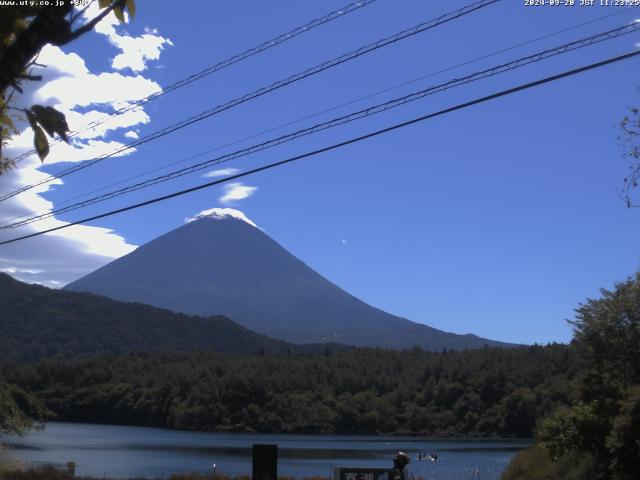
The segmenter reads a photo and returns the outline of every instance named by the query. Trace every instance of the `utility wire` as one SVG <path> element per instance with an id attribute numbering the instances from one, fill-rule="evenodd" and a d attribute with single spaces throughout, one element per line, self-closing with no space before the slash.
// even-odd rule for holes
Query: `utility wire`
<path id="1" fill-rule="evenodd" d="M 161 89 L 149 95 L 115 111 L 106 118 L 92 122 L 79 129 L 67 134 L 68 138 L 75 136 L 84 131 L 100 126 L 113 118 L 143 105 L 164 95 L 208 76 L 241 61 L 309 31 L 317 27 L 330 22 L 375 2 L 377 0 L 360 0 L 332 12 L 293 29 L 274 38 L 217 63 Z M 18 163 L 36 152 L 35 148 L 20 155 L 14 159 L 14 163 Z M 61 142 L 59 138 L 52 141 L 51 145 Z"/>
<path id="2" fill-rule="evenodd" d="M 626 25 L 552 48 L 478 72 L 437 85 L 327 121 L 218 157 L 132 185 L 64 207 L 59 208 L 18 221 L 0 226 L 0 229 L 15 228 L 46 219 L 58 214 L 66 213 L 157 184 L 165 182 L 222 163 L 285 143 L 301 137 L 368 117 L 375 114 L 418 100 L 430 95 L 506 72 L 562 54 L 589 46 L 640 30 L 640 24 L 635 23 Z"/>
<path id="3" fill-rule="evenodd" d="M 199 153 L 190 155 L 177 161 L 173 161 L 107 185 L 68 198 L 58 203 L 60 207 L 67 205 L 73 201 L 125 183 L 208 154 L 281 129 L 321 115 L 400 88 L 459 68 L 540 41 L 599 21 L 626 13 L 636 7 L 631 7 L 611 13 L 559 30 L 493 52 L 422 76 L 357 98 L 343 103 L 264 130 Z M 27 213 L 5 221 L 4 225 L 28 217 L 32 213 Z"/>
<path id="4" fill-rule="evenodd" d="M 180 196 L 278 167 L 283 165 L 314 156 L 362 141 L 440 116 L 493 100 L 538 86 L 628 59 L 640 55 L 640 49 L 624 54 L 548 77 L 524 84 L 486 96 L 453 106 L 437 112 L 428 114 L 353 138 L 296 156 L 292 157 L 218 180 L 175 192 L 77 221 L 45 230 L 7 240 L 0 242 L 0 245 L 8 244 L 60 230 L 73 226 L 132 210 Z"/>
<path id="5" fill-rule="evenodd" d="M 627 13 L 631 10 L 640 8 L 640 6 L 632 6 L 579 23 L 496 51 L 445 68 L 365 95 L 334 106 L 281 124 L 204 151 L 190 155 L 177 161 L 168 162 L 160 166 L 86 192 L 69 197 L 58 203 L 60 207 L 70 205 L 73 201 L 126 183 L 131 181 L 208 154 L 224 149 L 301 122 L 380 95 L 459 68 L 471 64 L 550 38 L 612 17 Z M 20 219 L 29 217 L 32 213 L 26 213 L 7 220 L 2 225 L 6 225 Z"/>
<path id="6" fill-rule="evenodd" d="M 481 0 L 405 30 L 347 53 L 267 86 L 191 117 L 187 119 L 164 128 L 123 146 L 109 153 L 74 166 L 56 174 L 48 177 L 36 183 L 24 186 L 0 197 L 0 202 L 23 192 L 84 169 L 120 153 L 171 133 L 243 103 L 308 77 L 399 41 L 464 16 L 472 12 L 501 1 L 502 0 Z"/>

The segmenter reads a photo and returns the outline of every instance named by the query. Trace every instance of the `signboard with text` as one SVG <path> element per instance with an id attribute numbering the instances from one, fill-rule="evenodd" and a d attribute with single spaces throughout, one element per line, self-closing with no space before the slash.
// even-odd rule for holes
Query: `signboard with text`
<path id="1" fill-rule="evenodd" d="M 385 468 L 371 467 L 334 467 L 334 473 L 333 480 L 387 480 L 389 469 Z"/>

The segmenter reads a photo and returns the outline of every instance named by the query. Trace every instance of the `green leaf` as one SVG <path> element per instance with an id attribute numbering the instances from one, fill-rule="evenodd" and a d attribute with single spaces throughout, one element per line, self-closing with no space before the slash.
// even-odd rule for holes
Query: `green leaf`
<path id="1" fill-rule="evenodd" d="M 35 116 L 30 110 L 26 109 L 25 112 L 27 116 L 28 121 L 32 129 L 36 130 L 35 129 L 37 126 L 37 122 Z"/>
<path id="2" fill-rule="evenodd" d="M 12 160 L 8 159 L 0 158 L 0 175 L 11 170 L 14 166 L 14 162 Z"/>
<path id="3" fill-rule="evenodd" d="M 28 25 L 24 18 L 17 18 L 14 22 L 14 28 L 15 32 L 20 33 L 27 29 Z"/>
<path id="4" fill-rule="evenodd" d="M 34 129 L 35 134 L 34 139 L 34 145 L 37 152 L 42 162 L 43 162 L 49 152 L 49 144 L 45 134 L 42 128 L 36 125 Z"/>
<path id="5" fill-rule="evenodd" d="M 125 22 L 124 12 L 123 12 L 122 8 L 118 7 L 115 7 L 114 10 L 113 9 L 115 15 L 120 22 Z"/>
<path id="6" fill-rule="evenodd" d="M 42 126 L 49 136 L 53 137 L 57 133 L 65 142 L 69 142 L 66 134 L 69 130 L 65 115 L 54 108 L 49 106 L 33 105 L 31 109 L 38 123 Z"/>
<path id="7" fill-rule="evenodd" d="M 126 8 L 132 18 L 135 17 L 136 8 L 134 0 L 126 0 Z"/>
<path id="8" fill-rule="evenodd" d="M 99 9 L 103 9 L 108 7 L 112 4 L 111 0 L 99 0 L 98 5 L 99 3 Z"/>
<path id="9" fill-rule="evenodd" d="M 18 133 L 12 120 L 10 116 L 5 114 L 1 114 L 0 117 L 0 123 L 6 126 L 9 130 L 13 132 L 13 134 L 18 134 Z"/>

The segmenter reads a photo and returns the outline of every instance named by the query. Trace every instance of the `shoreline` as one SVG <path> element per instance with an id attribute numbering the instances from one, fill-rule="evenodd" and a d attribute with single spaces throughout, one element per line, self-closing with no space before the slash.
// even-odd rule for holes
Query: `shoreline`
<path id="1" fill-rule="evenodd" d="M 347 434 L 337 433 L 314 433 L 292 432 L 268 432 L 221 430 L 195 430 L 179 429 L 163 426 L 157 426 L 121 423 L 107 423 L 64 420 L 51 420 L 44 423 L 43 429 L 33 429 L 21 437 L 13 438 L 22 438 L 34 432 L 46 429 L 47 424 L 64 425 L 62 424 L 102 427 L 109 427 L 159 430 L 169 432 L 200 434 L 231 435 L 246 436 L 258 436 L 315 437 L 363 438 L 377 439 L 386 438 L 396 440 L 410 440 L 456 442 L 533 442 L 534 437 L 498 436 L 481 436 L 469 435 L 465 436 L 455 435 L 451 436 L 441 435 L 390 434 L 382 433 L 351 433 Z"/>

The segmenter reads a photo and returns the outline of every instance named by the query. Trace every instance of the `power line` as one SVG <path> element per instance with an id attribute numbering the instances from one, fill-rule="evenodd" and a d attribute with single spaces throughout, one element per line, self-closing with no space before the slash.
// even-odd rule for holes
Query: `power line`
<path id="1" fill-rule="evenodd" d="M 640 55 L 640 49 L 631 52 L 541 79 L 521 85 L 470 101 L 433 113 L 425 115 L 353 138 L 296 156 L 292 157 L 218 180 L 175 192 L 121 208 L 49 229 L 0 242 L 0 246 L 49 233 L 110 216 L 146 206 L 234 180 L 300 160 L 314 156 L 365 140 L 402 128 L 466 108 L 538 86 L 628 59 Z"/>
<path id="2" fill-rule="evenodd" d="M 149 95 L 115 111 L 106 118 L 92 122 L 79 129 L 67 134 L 68 139 L 85 131 L 101 125 L 113 118 L 143 105 L 164 95 L 208 76 L 241 61 L 318 27 L 371 4 L 377 0 L 361 0 L 312 20 L 305 24 L 285 33 L 217 63 L 187 77 L 177 81 Z M 14 159 L 14 164 L 37 152 L 33 149 L 20 155 Z M 51 144 L 59 143 L 61 139 L 55 139 Z"/>
<path id="3" fill-rule="evenodd" d="M 58 203 L 62 206 L 69 204 L 74 200 L 108 189 L 167 168 L 243 142 L 280 129 L 356 103 L 438 75 L 516 49 L 590 24 L 623 14 L 637 7 L 630 7 L 617 11 L 531 39 L 493 52 L 422 76 L 357 98 L 340 104 L 264 130 L 205 151 L 168 163 L 87 192 L 70 197 Z M 4 225 L 28 217 L 30 212 L 7 220 Z"/>
<path id="4" fill-rule="evenodd" d="M 18 221 L 0 226 L 0 229 L 15 228 L 46 219 L 58 214 L 66 213 L 164 182 L 216 165 L 294 140 L 298 138 L 364 118 L 423 98 L 430 95 L 509 71 L 562 54 L 592 45 L 640 30 L 640 24 L 633 23 L 583 38 L 490 68 L 431 87 L 324 122 L 218 157 L 132 185 L 64 207 L 59 208 Z"/>
<path id="5" fill-rule="evenodd" d="M 451 66 L 441 70 L 424 75 L 419 77 L 370 94 L 342 104 L 340 105 L 306 117 L 301 120 L 330 111 L 391 91 L 449 71 L 504 53 L 508 52 L 527 45 L 588 25 L 611 17 L 620 15 L 640 6 L 633 6 L 608 14 L 547 34 L 517 44 L 506 48 L 501 49 L 485 55 Z"/>
<path id="6" fill-rule="evenodd" d="M 191 117 L 187 119 L 164 128 L 123 146 L 109 153 L 74 166 L 54 175 L 48 177 L 36 183 L 19 188 L 0 197 L 0 202 L 23 192 L 84 169 L 120 153 L 169 134 L 221 112 L 308 77 L 399 41 L 464 16 L 502 0 L 481 0 L 435 18 L 390 36 L 347 53 L 267 86 Z"/>
<path id="7" fill-rule="evenodd" d="M 193 116 L 187 119 L 155 132 L 104 155 L 75 166 L 47 178 L 35 184 L 28 185 L 0 197 L 0 202 L 35 187 L 49 182 L 88 167 L 117 154 L 173 132 L 226 110 L 275 90 L 353 59 L 393 43 L 461 17 L 476 10 L 500 1 L 501 0 L 481 0 L 426 22 L 350 52 L 265 87 Z"/>

